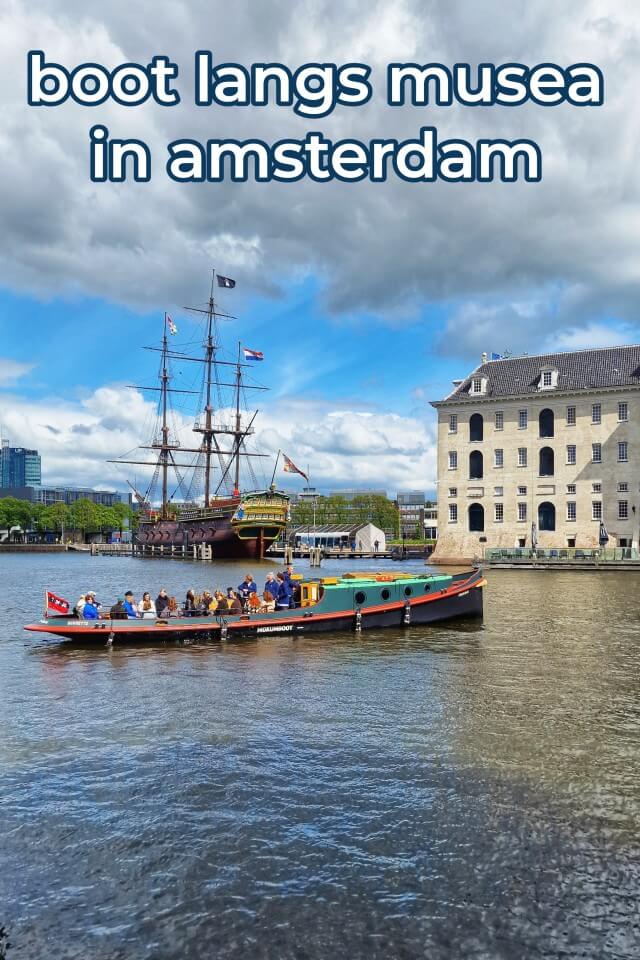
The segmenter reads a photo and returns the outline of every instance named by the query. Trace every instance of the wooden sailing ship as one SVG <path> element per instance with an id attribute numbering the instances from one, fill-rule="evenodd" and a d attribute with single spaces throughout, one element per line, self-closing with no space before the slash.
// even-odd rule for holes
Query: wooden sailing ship
<path id="1" fill-rule="evenodd" d="M 208 302 L 204 308 L 186 308 L 204 319 L 203 354 L 195 356 L 170 347 L 169 334 L 176 330 L 172 320 L 165 314 L 162 346 L 147 348 L 160 352 L 159 385 L 133 387 L 158 393 L 156 428 L 151 442 L 138 449 L 153 451 L 154 459 L 120 459 L 109 462 L 153 467 L 153 477 L 144 494 L 129 480 L 140 509 L 139 522 L 134 537 L 134 552 L 140 555 L 212 558 L 262 558 L 268 548 L 285 530 L 289 511 L 289 497 L 274 486 L 275 468 L 269 485 L 259 486 L 251 463 L 269 455 L 248 448 L 258 410 L 248 413 L 242 406 L 248 392 L 267 389 L 248 380 L 240 342 L 235 360 L 223 359 L 219 333 L 220 321 L 236 318 L 218 311 L 214 298 L 215 272 Z M 199 407 L 192 429 L 200 438 L 199 444 L 183 445 L 171 429 L 173 395 L 197 395 Z M 198 391 L 173 387 L 175 365 L 199 363 L 202 370 Z M 225 394 L 230 402 L 224 403 Z"/>

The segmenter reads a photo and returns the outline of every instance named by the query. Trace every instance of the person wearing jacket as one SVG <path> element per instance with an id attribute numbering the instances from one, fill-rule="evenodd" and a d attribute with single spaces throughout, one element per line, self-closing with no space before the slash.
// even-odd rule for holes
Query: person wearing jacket
<path id="1" fill-rule="evenodd" d="M 110 609 L 109 616 L 111 620 L 121 620 L 128 619 L 128 615 L 122 598 L 118 598 L 117 602 Z"/>
<path id="2" fill-rule="evenodd" d="M 92 595 L 88 595 L 84 605 L 82 615 L 85 620 L 95 620 L 100 618 L 99 610 L 94 598 Z"/>
<path id="3" fill-rule="evenodd" d="M 191 588 L 187 592 L 183 608 L 183 614 L 185 617 L 197 615 L 197 609 L 194 592 Z"/>
<path id="4" fill-rule="evenodd" d="M 124 598 L 124 608 L 127 614 L 127 619 L 137 619 L 138 615 L 134 598 L 132 591 L 126 591 Z"/>
<path id="5" fill-rule="evenodd" d="M 238 615 L 243 613 L 243 606 L 241 601 L 238 595 L 235 593 L 230 605 L 229 612 L 233 615 Z"/>
<path id="6" fill-rule="evenodd" d="M 247 600 L 250 593 L 257 593 L 257 586 L 251 574 L 247 574 L 243 582 L 238 587 L 238 592 L 243 600 Z"/>
<path id="7" fill-rule="evenodd" d="M 169 598 L 165 588 L 162 588 L 157 596 L 155 604 L 157 615 L 159 617 L 167 616 L 166 611 L 169 605 Z"/>
<path id="8" fill-rule="evenodd" d="M 264 591 L 268 591 L 272 596 L 274 600 L 277 598 L 278 590 L 278 583 L 274 574 L 275 573 L 269 572 L 267 576 L 264 587 Z"/>
<path id="9" fill-rule="evenodd" d="M 291 605 L 291 601 L 292 595 L 290 582 L 286 580 L 283 574 L 279 573 L 277 574 L 278 588 L 278 593 L 276 599 L 276 607 L 279 609 L 288 609 Z"/>

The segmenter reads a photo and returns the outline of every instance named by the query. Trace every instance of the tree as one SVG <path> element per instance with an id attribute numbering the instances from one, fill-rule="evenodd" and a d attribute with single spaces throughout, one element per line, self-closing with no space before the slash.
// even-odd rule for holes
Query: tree
<path id="1" fill-rule="evenodd" d="M 80 498 L 71 505 L 69 512 L 69 521 L 72 528 L 82 534 L 83 538 L 90 532 L 94 532 L 98 530 L 100 526 L 100 513 L 97 504 L 85 498 Z"/>
<path id="2" fill-rule="evenodd" d="M 69 527 L 69 519 L 70 513 L 68 505 L 62 501 L 56 501 L 56 502 L 44 508 L 40 516 L 38 525 L 42 531 L 52 531 L 62 533 L 65 526 Z"/>
<path id="3" fill-rule="evenodd" d="M 13 527 L 19 527 L 23 533 L 27 531 L 31 528 L 34 513 L 33 506 L 29 501 L 21 500 L 14 498 L 4 498 L 0 500 L 0 529 L 10 532 Z"/>

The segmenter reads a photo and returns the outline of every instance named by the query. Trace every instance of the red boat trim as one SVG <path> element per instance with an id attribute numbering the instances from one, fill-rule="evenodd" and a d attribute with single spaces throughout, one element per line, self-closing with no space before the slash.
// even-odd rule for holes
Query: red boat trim
<path id="1" fill-rule="evenodd" d="M 171 626 L 170 621 L 154 622 L 147 627 L 138 625 L 132 632 L 114 625 L 117 621 L 101 620 L 89 629 L 83 622 L 75 626 L 64 626 L 58 631 L 45 624 L 37 624 L 27 625 L 24 629 L 35 632 L 43 632 L 59 635 L 82 635 L 94 636 L 97 630 L 104 633 L 158 633 L 165 629 L 174 634 L 179 633 L 210 632 L 220 630 L 220 623 L 216 620 L 196 622 L 192 624 Z M 306 615 L 277 619 L 260 620 L 247 618 L 234 621 L 229 621 L 225 624 L 229 630 L 296 624 L 321 620 L 342 619 L 346 616 L 355 615 L 355 610 L 334 611 L 326 613 L 311 613 L 312 608 L 302 608 L 311 611 Z M 449 587 L 419 597 L 407 598 L 411 607 L 462 594 L 473 588 L 480 588 L 487 583 L 477 570 L 466 579 Z M 405 601 L 396 601 L 360 609 L 363 618 L 370 614 L 404 609 Z"/>

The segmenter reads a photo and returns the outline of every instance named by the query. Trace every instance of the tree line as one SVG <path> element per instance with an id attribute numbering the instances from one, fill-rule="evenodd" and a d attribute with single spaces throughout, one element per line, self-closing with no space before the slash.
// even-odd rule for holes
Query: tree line
<path id="1" fill-rule="evenodd" d="M 18 526 L 22 532 L 54 533 L 59 535 L 67 531 L 80 532 L 83 536 L 93 533 L 122 532 L 127 525 L 134 526 L 137 516 L 128 504 L 117 503 L 110 507 L 98 504 L 86 498 L 82 498 L 69 505 L 61 501 L 56 502 L 48 506 L 14 498 L 2 498 L 0 502 L 0 530 L 9 530 Z"/>
<path id="2" fill-rule="evenodd" d="M 339 495 L 325 497 L 320 495 L 315 498 L 315 525 L 337 524 L 354 525 L 363 522 L 370 522 L 387 533 L 394 534 L 398 531 L 398 508 L 394 502 L 381 495 L 369 494 L 371 495 L 359 495 L 349 499 Z M 294 525 L 311 525 L 314 520 L 314 507 L 311 499 L 302 499 L 291 506 L 291 518 Z"/>

